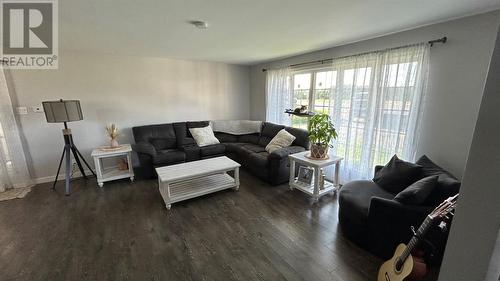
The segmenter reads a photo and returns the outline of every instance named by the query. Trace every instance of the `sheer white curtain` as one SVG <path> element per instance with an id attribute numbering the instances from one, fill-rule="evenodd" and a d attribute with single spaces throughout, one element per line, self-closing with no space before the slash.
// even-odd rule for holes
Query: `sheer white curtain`
<path id="1" fill-rule="evenodd" d="M 3 69 L 0 69 L 0 193 L 11 188 L 17 188 L 30 186 L 32 183 L 25 157 L 17 124 L 15 118 L 11 101 L 7 86 L 5 75 Z"/>
<path id="2" fill-rule="evenodd" d="M 286 125 L 291 125 L 291 117 L 284 113 L 285 109 L 293 108 L 293 91 L 291 83 L 292 75 L 292 70 L 288 67 L 283 68 L 267 70 L 266 87 L 266 121 Z"/>
<path id="3" fill-rule="evenodd" d="M 419 125 L 422 112 L 422 105 L 427 83 L 429 44 L 422 43 L 414 46 L 388 50 L 333 60 L 332 67 L 336 75 L 336 82 L 330 92 L 330 114 L 340 136 L 333 144 L 333 150 L 335 154 L 344 158 L 341 174 L 344 181 L 373 178 L 373 167 L 378 164 L 384 164 L 395 154 L 404 159 L 414 160 L 418 137 Z"/>

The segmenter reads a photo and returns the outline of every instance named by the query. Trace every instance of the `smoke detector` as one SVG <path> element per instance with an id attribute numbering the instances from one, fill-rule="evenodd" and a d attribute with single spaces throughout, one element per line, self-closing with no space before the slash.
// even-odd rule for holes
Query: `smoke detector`
<path id="1" fill-rule="evenodd" d="M 208 27 L 208 23 L 204 21 L 198 20 L 193 20 L 188 22 L 197 28 L 200 29 L 207 29 Z"/>

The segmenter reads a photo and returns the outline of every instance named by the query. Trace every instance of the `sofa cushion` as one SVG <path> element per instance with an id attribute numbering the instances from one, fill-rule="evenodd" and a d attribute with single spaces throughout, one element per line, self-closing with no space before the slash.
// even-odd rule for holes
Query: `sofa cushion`
<path id="1" fill-rule="evenodd" d="M 256 168 L 256 167 L 263 168 L 268 166 L 269 160 L 268 162 L 269 153 L 265 152 L 256 152 L 248 153 L 245 157 L 244 155 L 243 159 L 245 163 L 244 164 L 248 166 L 250 165 Z"/>
<path id="2" fill-rule="evenodd" d="M 257 153 L 266 152 L 265 148 L 259 145 L 253 144 L 247 144 L 245 143 L 240 146 L 242 150 L 249 151 L 247 152 Z"/>
<path id="3" fill-rule="evenodd" d="M 279 149 L 283 148 L 288 147 L 292 144 L 295 139 L 295 137 L 284 129 L 283 129 L 278 132 L 278 133 L 265 148 L 267 152 L 271 153 Z"/>
<path id="4" fill-rule="evenodd" d="M 295 139 L 292 145 L 297 146 L 301 146 L 305 148 L 305 149 L 309 149 L 309 134 L 307 130 L 296 128 L 290 127 L 286 127 L 285 130 L 294 136 L 295 136 Z"/>
<path id="5" fill-rule="evenodd" d="M 194 139 L 190 138 L 187 138 L 187 129 L 186 122 L 178 122 L 172 124 L 175 131 L 176 138 L 177 142 L 177 147 L 180 148 L 183 146 L 193 144 L 195 143 Z"/>
<path id="6" fill-rule="evenodd" d="M 202 147 L 200 147 L 200 149 L 201 157 L 205 157 L 209 156 L 222 154 L 225 153 L 226 149 L 226 146 L 223 144 L 218 143 L 220 144 L 214 144 Z"/>
<path id="7" fill-rule="evenodd" d="M 240 155 L 248 154 L 251 153 L 266 152 L 265 148 L 259 145 L 252 144 L 246 143 L 228 143 L 224 145 L 226 146 L 226 152 L 239 154 Z"/>
<path id="8" fill-rule="evenodd" d="M 158 124 L 156 125 L 150 125 L 133 127 L 132 129 L 134 137 L 136 143 L 143 142 L 148 142 L 152 139 L 176 139 L 176 133 L 174 129 L 173 124 Z"/>
<path id="9" fill-rule="evenodd" d="M 262 146 L 266 147 L 275 135 L 281 130 L 285 128 L 285 126 L 281 125 L 279 125 L 267 122 L 264 122 L 262 126 L 261 134 L 260 135 L 259 144 Z"/>
<path id="10" fill-rule="evenodd" d="M 355 221 L 366 222 L 368 217 L 370 202 L 372 197 L 378 197 L 388 199 L 393 199 L 394 195 L 393 195 L 382 188 L 372 181 L 366 180 L 358 180 L 349 182 L 342 186 L 339 193 L 339 204 L 343 211 L 343 212 L 351 214 L 349 216 Z"/>
<path id="11" fill-rule="evenodd" d="M 272 138 L 266 136 L 262 136 L 259 138 L 259 142 L 258 144 L 264 147 L 268 145 L 272 139 Z"/>
<path id="12" fill-rule="evenodd" d="M 183 151 L 176 149 L 167 149 L 165 150 L 157 151 L 156 155 L 153 158 L 153 163 L 155 166 L 159 166 L 175 164 L 184 162 L 185 160 L 185 154 Z"/>
<path id="13" fill-rule="evenodd" d="M 271 123 L 269 122 L 264 122 L 262 126 L 261 135 L 262 136 L 266 136 L 272 138 L 281 130 L 285 128 L 285 126 Z"/>
<path id="14" fill-rule="evenodd" d="M 160 150 L 175 148 L 176 146 L 176 138 L 174 137 L 172 138 L 150 138 L 149 141 L 155 148 L 155 149 L 159 151 Z"/>
<path id="15" fill-rule="evenodd" d="M 436 175 L 432 176 L 426 177 L 415 182 L 399 193 L 395 196 L 394 200 L 399 202 L 403 204 L 412 205 L 420 205 L 424 203 L 429 195 L 433 190 L 437 184 L 438 177 L 439 176 Z"/>
<path id="16" fill-rule="evenodd" d="M 394 194 L 398 193 L 404 189 L 417 180 L 420 174 L 422 166 L 401 160 L 395 155 L 394 155 L 388 163 L 379 171 L 375 175 L 374 179 L 372 180 L 385 190 Z"/>
<path id="17" fill-rule="evenodd" d="M 453 176 L 453 175 L 436 164 L 430 159 L 425 155 L 424 155 L 417 160 L 416 164 L 419 164 L 422 168 L 421 177 L 425 177 L 435 175 L 439 176 L 437 182 L 437 186 L 433 190 L 426 200 L 425 204 L 431 206 L 436 206 L 449 197 L 456 195 L 459 191 L 461 185 L 460 181 Z"/>
<path id="18" fill-rule="evenodd" d="M 207 121 L 192 121 L 188 122 L 181 122 L 173 123 L 172 125 L 175 131 L 175 135 L 177 142 L 177 147 L 179 148 L 186 145 L 190 145 L 195 144 L 195 140 L 193 139 L 191 134 L 188 129 L 191 128 L 195 128 L 204 127 L 208 126 L 209 122 Z"/>
<path id="19" fill-rule="evenodd" d="M 241 150 L 241 146 L 245 143 L 224 143 L 224 144 L 226 147 L 226 152 L 231 153 L 236 153 Z"/>
<path id="20" fill-rule="evenodd" d="M 433 175 L 438 175 L 445 174 L 450 176 L 451 177 L 456 179 L 454 176 L 443 168 L 436 164 L 429 158 L 425 155 L 422 155 L 415 163 L 421 166 L 422 166 L 421 173 L 423 177 L 425 177 Z"/>
<path id="21" fill-rule="evenodd" d="M 238 136 L 238 142 L 244 143 L 259 144 L 259 134 L 248 134 L 244 135 Z"/>
<path id="22" fill-rule="evenodd" d="M 190 144 L 192 145 L 185 145 L 179 149 L 185 153 L 185 161 L 192 161 L 199 160 L 201 156 L 200 154 L 201 148 L 195 144 Z"/>
<path id="23" fill-rule="evenodd" d="M 238 142 L 238 136 L 226 133 L 216 132 L 215 133 L 214 132 L 215 136 L 221 143 L 234 143 Z"/>

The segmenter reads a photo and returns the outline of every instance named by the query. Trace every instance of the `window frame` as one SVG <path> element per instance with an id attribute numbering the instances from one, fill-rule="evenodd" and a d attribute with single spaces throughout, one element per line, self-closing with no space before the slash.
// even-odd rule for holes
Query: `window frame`
<path id="1" fill-rule="evenodd" d="M 336 71 L 330 67 L 332 66 L 322 66 L 324 67 L 303 68 L 295 70 L 292 71 L 292 77 L 291 81 L 292 85 L 292 89 L 295 95 L 295 87 L 294 89 L 295 81 L 295 75 L 304 74 L 310 74 L 311 76 L 308 95 L 308 110 L 313 110 L 314 108 L 314 94 L 316 78 L 316 74 L 319 72 L 334 71 Z"/>

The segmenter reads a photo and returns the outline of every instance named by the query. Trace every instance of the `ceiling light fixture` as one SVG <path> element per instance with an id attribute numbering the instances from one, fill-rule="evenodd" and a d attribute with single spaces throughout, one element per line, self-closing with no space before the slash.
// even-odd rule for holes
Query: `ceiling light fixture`
<path id="1" fill-rule="evenodd" d="M 207 29 L 208 27 L 208 23 L 204 21 L 198 20 L 193 20 L 188 22 L 197 28 L 200 29 Z"/>

